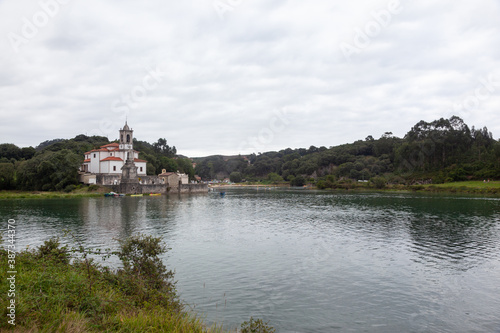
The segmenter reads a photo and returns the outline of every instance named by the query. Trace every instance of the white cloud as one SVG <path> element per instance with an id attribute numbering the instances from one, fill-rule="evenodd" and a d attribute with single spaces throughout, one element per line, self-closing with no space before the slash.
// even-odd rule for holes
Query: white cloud
<path id="1" fill-rule="evenodd" d="M 466 1 L 400 1 L 401 11 L 391 16 L 389 23 L 370 39 L 370 43 L 347 62 L 339 47 L 342 42 L 352 43 L 358 29 L 366 29 L 374 19 L 373 13 L 388 9 L 391 1 L 359 1 L 355 3 L 287 1 L 242 1 L 220 19 L 211 1 L 172 2 L 152 1 L 145 3 L 133 1 L 86 1 L 68 0 L 44 26 L 15 52 L 8 37 L 11 32 L 22 36 L 23 18 L 32 19 L 41 9 L 40 3 L 22 4 L 13 0 L 0 1 L 0 118 L 0 142 L 11 142 L 22 146 L 35 145 L 44 140 L 62 137 L 69 138 L 81 133 L 107 135 L 113 140 L 126 115 L 113 107 L 113 103 L 138 90 L 150 68 L 159 68 L 167 74 L 155 89 L 146 90 L 148 95 L 126 113 L 138 139 L 152 142 L 163 136 L 184 155 L 197 156 L 219 153 L 248 153 L 241 150 L 247 140 L 267 133 L 277 110 L 288 109 L 289 121 L 283 130 L 277 131 L 258 148 L 273 150 L 289 147 L 330 146 L 363 139 L 368 135 L 378 137 L 388 130 L 401 137 L 418 121 L 451 116 L 456 110 L 452 107 L 473 94 L 481 79 L 500 69 L 498 3 L 492 0 Z M 469 125 L 487 126 L 498 139 L 500 126 L 497 109 L 500 104 L 500 85 L 473 109 L 458 110 Z M 61 0 L 40 0 L 45 3 Z"/>

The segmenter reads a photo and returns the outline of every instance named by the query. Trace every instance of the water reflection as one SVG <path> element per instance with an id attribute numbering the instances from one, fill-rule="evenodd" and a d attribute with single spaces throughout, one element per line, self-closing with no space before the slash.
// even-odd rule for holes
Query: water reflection
<path id="1" fill-rule="evenodd" d="M 269 320 L 283 332 L 367 331 L 374 332 L 438 331 L 489 332 L 500 326 L 500 305 L 498 287 L 500 283 L 500 200 L 491 198 L 475 198 L 428 195 L 372 193 L 355 194 L 297 191 L 268 191 L 230 190 L 224 199 L 217 195 L 127 198 L 91 198 L 56 200 L 0 200 L 0 215 L 2 219 L 15 218 L 19 224 L 18 245 L 37 245 L 51 237 L 61 235 L 63 229 L 69 229 L 85 244 L 93 247 L 116 248 L 117 240 L 140 233 L 162 236 L 172 250 L 165 258 L 169 266 L 175 269 L 182 297 L 210 320 L 223 322 L 233 328 L 251 315 Z"/>

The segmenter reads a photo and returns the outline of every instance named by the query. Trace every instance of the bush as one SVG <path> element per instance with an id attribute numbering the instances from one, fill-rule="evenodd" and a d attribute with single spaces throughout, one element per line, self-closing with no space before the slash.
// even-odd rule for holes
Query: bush
<path id="1" fill-rule="evenodd" d="M 301 187 L 305 185 L 306 181 L 304 177 L 300 175 L 291 180 L 291 182 L 290 182 L 292 186 L 296 186 Z"/>
<path id="2" fill-rule="evenodd" d="M 99 186 L 97 185 L 90 185 L 87 190 L 87 191 L 92 192 L 90 191 L 95 191 L 99 190 Z"/>
<path id="3" fill-rule="evenodd" d="M 268 179 L 271 183 L 276 184 L 284 181 L 283 180 L 283 179 L 279 174 L 275 173 L 269 173 L 268 175 Z"/>
<path id="4" fill-rule="evenodd" d="M 153 236 L 138 235 L 120 242 L 120 251 L 117 253 L 123 264 L 123 269 L 118 272 L 121 279 L 119 282 L 131 294 L 139 295 L 139 302 L 149 302 L 153 299 L 158 299 L 158 294 L 169 296 L 162 299 L 162 304 L 170 307 L 174 307 L 180 310 L 181 306 L 177 298 L 173 271 L 167 269 L 163 263 L 159 256 L 168 250 L 165 246 L 161 245 L 161 238 L 151 237 Z"/>
<path id="5" fill-rule="evenodd" d="M 36 259 L 46 259 L 51 260 L 58 263 L 67 264 L 69 263 L 70 256 L 67 246 L 61 247 L 60 246 L 59 238 L 52 238 L 52 239 L 45 241 L 44 244 L 39 247 L 37 252 L 35 254 Z"/>
<path id="6" fill-rule="evenodd" d="M 236 183 L 240 183 L 242 180 L 242 176 L 240 172 L 232 172 L 229 177 L 231 182 Z"/>
<path id="7" fill-rule="evenodd" d="M 241 326 L 241 333 L 273 333 L 276 331 L 273 327 L 268 325 L 268 322 L 264 323 L 262 319 L 259 319 L 255 320 L 251 317 L 249 322 L 244 322 Z"/>
<path id="8" fill-rule="evenodd" d="M 387 182 L 385 178 L 380 176 L 379 176 L 372 178 L 371 181 L 377 189 L 382 189 L 386 187 L 386 184 Z"/>
<path id="9" fill-rule="evenodd" d="M 316 187 L 319 189 L 325 189 L 326 187 L 326 182 L 322 180 L 320 180 L 316 183 Z"/>
<path id="10" fill-rule="evenodd" d="M 64 192 L 68 193 L 73 191 L 78 187 L 75 185 L 69 185 L 64 188 Z"/>

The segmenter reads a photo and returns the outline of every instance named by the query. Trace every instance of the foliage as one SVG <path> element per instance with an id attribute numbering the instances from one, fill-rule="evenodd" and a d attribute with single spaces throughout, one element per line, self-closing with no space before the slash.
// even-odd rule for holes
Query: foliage
<path id="1" fill-rule="evenodd" d="M 156 153 L 159 154 L 163 155 L 169 158 L 172 158 L 176 156 L 177 152 L 175 146 L 171 147 L 167 144 L 167 140 L 164 138 L 160 138 L 157 142 L 152 145 Z"/>
<path id="2" fill-rule="evenodd" d="M 18 169 L 17 175 L 19 188 L 27 190 L 39 190 L 48 191 L 52 190 L 61 191 L 69 185 L 78 185 L 78 168 L 82 162 L 82 157 L 69 150 L 65 149 L 57 152 L 47 151 L 36 154 L 34 158 L 20 163 Z"/>
<path id="3" fill-rule="evenodd" d="M 420 121 L 402 138 L 395 137 L 391 132 L 386 132 L 378 140 L 369 134 L 364 140 L 328 148 L 312 146 L 308 148 L 287 149 L 243 156 L 223 156 L 219 155 L 192 159 L 196 164 L 195 170 L 190 159 L 177 156 L 175 147 L 170 147 L 164 137 L 152 144 L 134 139 L 134 148 L 140 151 L 140 158 L 148 161 L 147 175 L 160 174 L 163 169 L 170 172 L 180 171 L 189 175 L 191 181 L 196 173 L 205 180 L 229 178 L 233 173 L 248 181 L 279 183 L 285 180 L 296 186 L 301 186 L 312 179 L 319 188 L 351 188 L 353 183 L 335 181 L 340 179 L 365 180 L 384 176 L 390 185 L 403 184 L 408 185 L 425 182 L 443 183 L 453 181 L 500 179 L 500 142 L 496 141 L 486 127 L 476 129 L 465 124 L 459 117 L 454 116 L 448 119 L 440 119 L 430 122 Z M 19 148 L 11 144 L 0 144 L 0 189 L 47 190 L 63 190 L 77 184 L 77 171 L 84 152 L 110 142 L 104 137 L 80 135 L 70 140 L 57 139 L 42 143 L 36 148 Z"/>
<path id="4" fill-rule="evenodd" d="M 248 322 L 246 322 L 242 323 L 241 328 L 241 333 L 273 333 L 276 331 L 271 325 L 270 327 L 268 322 L 264 323 L 262 319 L 259 319 L 255 320 L 252 316 Z"/>
<path id="5" fill-rule="evenodd" d="M 120 271 L 121 275 L 134 278 L 128 282 L 143 293 L 146 298 L 150 296 L 150 293 L 159 290 L 171 294 L 175 294 L 175 282 L 172 281 L 174 273 L 166 268 L 159 256 L 167 251 L 167 248 L 161 244 L 161 238 L 156 238 L 151 236 L 139 235 L 120 242 L 120 249 L 118 255 L 123 264 L 123 269 Z"/>
<path id="6" fill-rule="evenodd" d="M 136 294 L 133 288 L 128 288 L 116 281 L 134 281 L 137 285 L 143 279 L 144 275 L 136 275 L 132 270 L 128 273 L 123 270 L 115 272 L 100 266 L 90 259 L 87 265 L 76 257 L 71 255 L 67 247 L 61 247 L 58 239 L 46 241 L 39 249 L 19 251 L 16 256 L 16 297 L 18 301 L 16 308 L 16 331 L 23 332 L 200 332 L 223 332 L 220 328 L 215 327 L 209 328 L 197 317 L 177 307 L 173 307 L 171 302 L 166 305 L 165 299 L 172 299 L 174 291 L 156 290 L 156 293 L 150 293 L 149 301 L 144 301 L 142 293 Z M 0 248 L 0 272 L 8 272 L 7 250 Z M 158 242 L 145 240 L 144 248 L 157 249 Z M 0 331 L 7 331 L 11 328 L 6 319 L 0 322 Z M 1 295 L 8 295 L 8 283 L 1 283 L 0 288 Z M 7 308 L 3 307 L 0 311 L 2 317 L 7 318 Z M 89 277 L 93 282 L 94 288 L 88 288 Z"/>
<path id="7" fill-rule="evenodd" d="M 15 176 L 15 169 L 14 164 L 10 163 L 0 163 L 0 190 L 10 190 L 15 189 L 16 185 Z"/>
<path id="8" fill-rule="evenodd" d="M 385 178 L 380 176 L 378 176 L 373 178 L 372 177 L 371 181 L 375 187 L 375 188 L 380 189 L 385 188 L 387 184 L 387 182 Z"/>
<path id="9" fill-rule="evenodd" d="M 240 183 L 242 180 L 242 176 L 240 172 L 232 172 L 229 178 L 231 182 L 236 183 Z"/>
<path id="10" fill-rule="evenodd" d="M 7 160 L 24 160 L 29 159 L 33 157 L 35 153 L 35 148 L 31 147 L 20 148 L 13 144 L 0 144 L 0 159 L 4 158 Z"/>
<path id="11" fill-rule="evenodd" d="M 359 140 L 353 143 L 328 148 L 324 147 L 315 147 L 295 149 L 288 148 L 277 152 L 268 152 L 243 156 L 212 156 L 197 159 L 197 172 L 203 179 L 224 178 L 234 172 L 240 172 L 243 178 L 253 181 L 265 181 L 276 175 L 295 184 L 298 176 L 315 179 L 320 188 L 335 188 L 339 186 L 344 188 L 347 183 L 341 184 L 333 180 L 327 181 L 326 177 L 331 176 L 337 179 L 367 180 L 377 177 L 385 177 L 390 184 L 409 184 L 417 182 L 421 179 L 430 179 L 440 182 L 474 179 L 500 178 L 500 142 L 496 141 L 486 127 L 480 129 L 470 128 L 458 117 L 454 116 L 449 119 L 441 119 L 430 122 L 420 121 L 402 138 L 395 137 L 391 132 L 386 132 L 377 140 L 370 135 L 364 140 Z"/>
<path id="12" fill-rule="evenodd" d="M 306 183 L 306 179 L 301 175 L 298 176 L 291 179 L 290 183 L 292 186 L 296 186 L 300 187 L 305 185 Z"/>
<path id="13" fill-rule="evenodd" d="M 274 173 L 269 173 L 267 176 L 267 178 L 271 183 L 276 184 L 277 184 L 284 181 L 282 177 L 278 174 L 273 172 Z"/>
<path id="14" fill-rule="evenodd" d="M 68 246 L 60 247 L 60 243 L 59 238 L 53 238 L 44 242 L 38 249 L 35 253 L 35 258 L 42 260 L 48 260 L 63 264 L 69 264 L 70 254 L 67 247 Z"/>

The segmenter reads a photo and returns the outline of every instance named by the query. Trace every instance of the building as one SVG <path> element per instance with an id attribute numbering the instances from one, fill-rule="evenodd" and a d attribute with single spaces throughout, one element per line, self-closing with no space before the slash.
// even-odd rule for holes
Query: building
<path id="1" fill-rule="evenodd" d="M 146 172 L 147 165 L 147 161 L 139 159 L 139 152 L 133 149 L 133 131 L 126 122 L 124 127 L 119 130 L 119 143 L 112 143 L 85 153 L 85 158 L 80 170 L 80 181 L 85 184 L 97 184 L 106 186 L 115 192 L 130 194 L 153 193 L 204 193 L 208 192 L 208 188 L 206 184 L 189 184 L 189 178 L 186 174 L 162 171 L 158 176 L 148 176 Z"/>
<path id="2" fill-rule="evenodd" d="M 140 175 L 146 175 L 147 161 L 139 159 L 139 152 L 133 149 L 133 131 L 125 122 L 125 126 L 120 131 L 120 143 L 112 143 L 90 151 L 85 153 L 85 158 L 83 164 L 80 169 L 83 172 L 98 175 L 122 175 L 122 168 L 125 164 L 126 160 L 132 155 L 134 159 L 134 164 L 138 167 L 137 174 Z"/>

